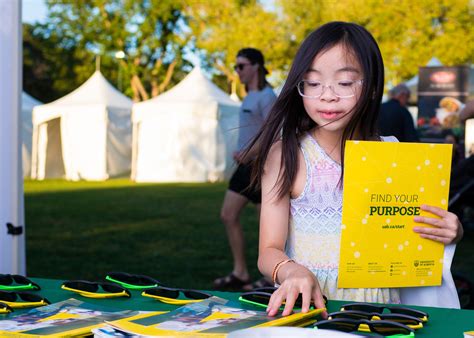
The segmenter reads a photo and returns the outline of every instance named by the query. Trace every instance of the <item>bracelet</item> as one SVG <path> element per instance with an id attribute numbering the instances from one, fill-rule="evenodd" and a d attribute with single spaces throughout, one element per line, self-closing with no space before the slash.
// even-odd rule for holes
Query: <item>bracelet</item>
<path id="1" fill-rule="evenodd" d="M 272 280 L 274 284 L 278 284 L 277 280 L 277 276 L 278 272 L 281 267 L 282 266 L 287 263 L 294 262 L 292 263 L 296 262 L 292 259 L 288 259 L 281 261 L 275 265 L 275 266 L 272 273 Z"/>

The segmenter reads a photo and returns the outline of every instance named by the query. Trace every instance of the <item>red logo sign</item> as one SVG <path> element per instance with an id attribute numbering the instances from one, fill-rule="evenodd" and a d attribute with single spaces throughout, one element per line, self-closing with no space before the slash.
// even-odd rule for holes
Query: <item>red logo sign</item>
<path id="1" fill-rule="evenodd" d="M 454 72 L 450 71 L 439 71 L 432 74 L 431 74 L 430 78 L 432 82 L 437 83 L 450 83 L 454 82 L 456 78 L 456 74 Z"/>

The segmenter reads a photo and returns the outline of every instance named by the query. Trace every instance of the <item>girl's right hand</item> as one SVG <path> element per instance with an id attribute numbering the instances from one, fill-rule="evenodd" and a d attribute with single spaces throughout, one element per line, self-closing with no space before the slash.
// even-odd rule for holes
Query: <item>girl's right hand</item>
<path id="1" fill-rule="evenodd" d="M 288 269 L 285 274 L 287 276 L 281 284 L 279 288 L 275 291 L 271 297 L 266 311 L 270 317 L 277 314 L 280 307 L 285 300 L 285 306 L 282 315 L 285 316 L 291 314 L 296 300 L 301 292 L 302 296 L 302 312 L 304 313 L 308 312 L 312 299 L 317 309 L 318 308 L 325 308 L 325 305 L 318 281 L 315 275 L 310 271 L 301 265 L 293 263 L 294 264 L 289 264 Z M 327 318 L 327 313 L 326 311 L 322 313 L 323 318 Z"/>

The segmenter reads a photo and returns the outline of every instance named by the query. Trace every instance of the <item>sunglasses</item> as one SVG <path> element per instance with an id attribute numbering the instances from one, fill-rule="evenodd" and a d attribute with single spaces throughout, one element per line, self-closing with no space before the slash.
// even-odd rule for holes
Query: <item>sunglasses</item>
<path id="1" fill-rule="evenodd" d="M 349 303 L 351 304 L 346 304 L 341 307 L 340 311 L 351 310 L 360 311 L 372 313 L 382 313 L 386 309 L 390 311 L 390 313 L 397 314 L 402 314 L 418 318 L 423 322 L 427 322 L 429 318 L 429 314 L 425 312 L 409 308 L 403 307 L 391 307 L 371 304 L 365 303 Z"/>
<path id="2" fill-rule="evenodd" d="M 146 275 L 130 274 L 123 272 L 111 272 L 106 275 L 106 280 L 119 284 L 123 287 L 129 289 L 133 289 L 137 290 L 153 288 L 158 286 L 162 284 L 158 281 Z"/>
<path id="3" fill-rule="evenodd" d="M 21 290 L 41 290 L 40 286 L 29 279 L 23 276 L 19 275 L 4 274 L 0 274 L 0 290 L 14 291 Z"/>
<path id="4" fill-rule="evenodd" d="M 261 307 L 267 307 L 270 299 L 272 295 L 277 289 L 276 287 L 263 287 L 261 288 L 257 288 L 251 291 L 244 293 L 240 294 L 239 301 L 245 303 L 255 305 Z M 294 309 L 299 310 L 302 306 L 302 294 L 299 294 L 296 300 L 294 305 Z M 285 303 L 283 303 L 279 310 L 284 310 Z M 323 296 L 325 303 L 327 303 L 327 297 Z M 314 309 L 314 307 L 312 306 L 309 308 Z"/>
<path id="5" fill-rule="evenodd" d="M 234 66 L 234 70 L 237 71 L 237 70 L 241 71 L 246 67 L 244 66 L 251 65 L 250 63 L 239 63 Z"/>
<path id="6" fill-rule="evenodd" d="M 40 295 L 24 292 L 10 292 L 0 291 L 0 301 L 6 305 L 12 308 L 25 308 L 42 306 L 50 304 L 50 303 L 47 299 L 40 296 Z M 17 302 L 18 298 L 24 301 L 22 302 Z"/>
<path id="7" fill-rule="evenodd" d="M 2 302 L 0 302 L 0 314 L 7 314 L 13 312 L 13 310 L 9 305 Z"/>
<path id="8" fill-rule="evenodd" d="M 397 335 L 407 335 L 411 336 L 414 331 L 413 329 L 405 325 L 399 323 L 383 320 L 372 321 L 366 320 L 356 320 L 345 318 L 337 318 L 335 319 L 319 321 L 313 325 L 319 329 L 324 329 L 341 331 L 346 332 L 356 332 L 354 331 L 370 332 L 380 334 L 384 336 Z"/>
<path id="9" fill-rule="evenodd" d="M 169 288 L 160 286 L 160 287 L 153 288 L 143 291 L 142 296 L 153 298 L 158 300 L 164 303 L 176 305 L 180 305 L 198 302 L 213 296 L 211 294 L 196 290 L 188 289 Z M 178 299 L 180 295 L 185 297 L 188 299 Z"/>
<path id="10" fill-rule="evenodd" d="M 62 289 L 78 293 L 82 296 L 90 298 L 103 298 L 126 297 L 131 297 L 131 293 L 123 287 L 116 284 L 109 283 L 105 283 L 93 282 L 81 280 L 70 280 L 63 283 L 61 287 Z M 104 292 L 99 292 L 99 288 L 101 288 Z"/>
<path id="11" fill-rule="evenodd" d="M 423 327 L 421 319 L 415 317 L 402 314 L 385 314 L 364 312 L 360 311 L 349 310 L 345 311 L 335 312 L 328 314 L 328 319 L 342 318 L 358 320 L 386 320 L 399 323 L 410 327 L 414 329 L 418 329 Z"/>

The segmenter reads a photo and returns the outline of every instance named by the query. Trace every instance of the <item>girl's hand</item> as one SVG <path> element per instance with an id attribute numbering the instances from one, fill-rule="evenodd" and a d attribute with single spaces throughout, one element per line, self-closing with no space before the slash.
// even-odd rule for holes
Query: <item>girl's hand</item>
<path id="1" fill-rule="evenodd" d="M 304 267 L 298 264 L 293 263 L 291 268 L 284 274 L 288 276 L 274 293 L 271 297 L 266 311 L 270 317 L 277 314 L 280 307 L 285 300 L 285 306 L 282 315 L 285 316 L 291 314 L 296 300 L 301 292 L 302 296 L 302 312 L 304 313 L 308 312 L 312 299 L 317 308 L 325 308 L 325 305 L 318 281 L 314 274 Z M 327 318 L 327 312 L 323 312 L 323 317 Z"/>
<path id="2" fill-rule="evenodd" d="M 414 227 L 413 230 L 418 233 L 419 233 L 422 238 L 426 238 L 446 244 L 456 243 L 463 237 L 463 228 L 458 218 L 455 214 L 435 206 L 421 205 L 421 209 L 429 212 L 442 218 L 434 218 L 423 216 L 415 216 L 414 221 L 418 223 L 425 223 L 434 226 L 434 228 L 428 227 Z"/>

